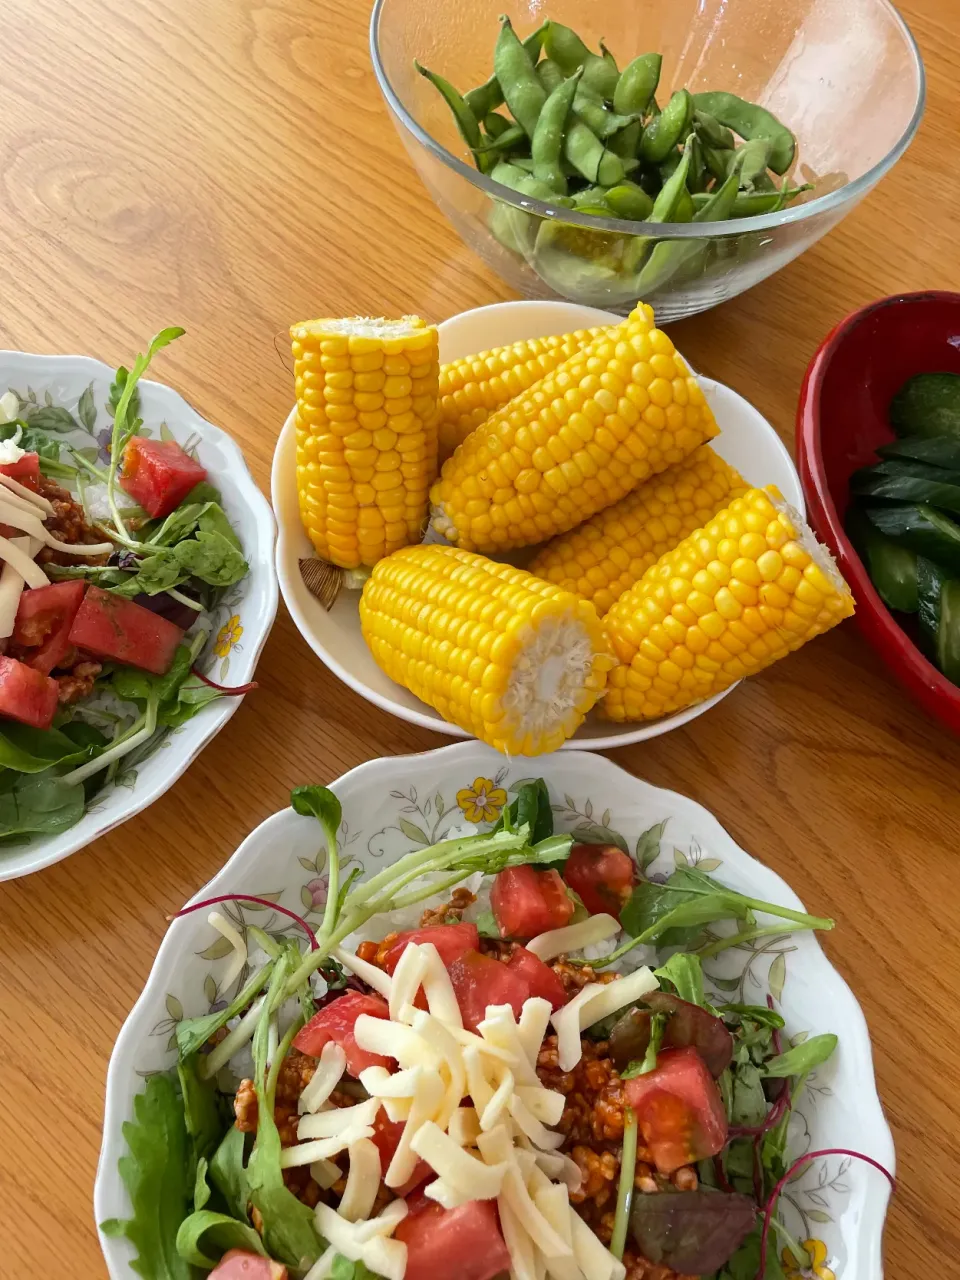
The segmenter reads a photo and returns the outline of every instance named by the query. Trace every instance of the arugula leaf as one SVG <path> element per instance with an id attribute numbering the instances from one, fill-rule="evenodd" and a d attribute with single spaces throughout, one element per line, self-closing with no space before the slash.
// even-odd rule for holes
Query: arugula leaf
<path id="1" fill-rule="evenodd" d="M 118 1162 L 119 1171 L 131 1200 L 134 1216 L 128 1220 L 113 1219 L 100 1224 L 100 1229 L 109 1236 L 126 1236 L 138 1253 L 130 1266 L 145 1280 L 192 1280 L 190 1267 L 177 1251 L 175 1241 L 178 1229 L 187 1215 L 193 1190 L 182 1101 L 169 1075 L 159 1074 L 148 1078 L 143 1091 L 134 1098 L 134 1119 L 123 1124 L 123 1132 L 128 1151 Z"/>
<path id="2" fill-rule="evenodd" d="M 255 973 L 230 1004 L 222 1010 L 177 1022 L 176 1035 L 180 1061 L 184 1061 L 199 1051 L 214 1034 L 245 1009 L 261 991 L 272 975 L 275 963 L 271 960 Z"/>
<path id="3" fill-rule="evenodd" d="M 209 1177 L 220 1193 L 234 1218 L 248 1222 L 249 1191 L 245 1163 L 245 1156 L 247 1135 L 232 1125 L 210 1160 Z"/>
<path id="4" fill-rule="evenodd" d="M 805 1075 L 828 1060 L 837 1047 L 838 1037 L 831 1032 L 814 1036 L 787 1051 L 764 1062 L 761 1068 L 762 1074 L 767 1077 L 782 1078 Z"/>
<path id="5" fill-rule="evenodd" d="M 764 1092 L 759 1069 L 753 1063 L 747 1062 L 735 1066 L 733 1070 L 733 1083 L 731 1123 L 736 1126 L 754 1127 L 764 1123 L 769 1109 L 769 1105 Z"/>
<path id="6" fill-rule="evenodd" d="M 705 999 L 702 966 L 698 957 L 694 953 L 678 952 L 673 955 L 659 968 L 654 971 L 654 976 L 661 980 L 665 980 L 671 983 L 681 999 L 704 1008 L 708 1007 Z"/>
<path id="7" fill-rule="evenodd" d="M 729 1015 L 735 1020 L 742 1020 L 746 1018 L 754 1022 L 771 1028 L 782 1029 L 785 1025 L 785 1020 L 779 1013 L 765 1006 L 751 1005 L 736 1003 L 725 1003 L 718 1006 L 717 1012 L 725 1018 Z"/>
<path id="8" fill-rule="evenodd" d="M 224 1118 L 219 1106 L 217 1090 L 213 1082 L 200 1079 L 197 1069 L 197 1056 L 194 1054 L 178 1061 L 177 1068 L 184 1108 L 185 1124 L 192 1143 L 194 1154 L 197 1161 L 209 1156 L 217 1147 L 224 1129 Z"/>
<path id="9" fill-rule="evenodd" d="M 52 834 L 69 829 L 83 817 L 85 803 L 84 790 L 81 785 L 71 783 L 51 772 L 19 776 L 12 786 L 0 792 L 0 842 L 16 837 L 34 834 Z"/>
<path id="10" fill-rule="evenodd" d="M 63 724 L 60 731 L 80 748 L 100 748 L 106 746 L 109 741 L 107 735 L 90 723 L 81 719 L 74 719 Z"/>
<path id="11" fill-rule="evenodd" d="M 264 1257 L 268 1256 L 259 1235 L 254 1228 L 226 1215 L 203 1209 L 192 1214 L 181 1223 L 176 1238 L 176 1250 L 187 1264 L 209 1270 L 216 1266 L 223 1254 L 230 1249 L 240 1249 Z"/>
<path id="12" fill-rule="evenodd" d="M 176 699 L 172 699 L 160 708 L 158 715 L 158 722 L 169 727 L 177 727 L 189 720 L 211 702 L 228 695 L 202 681 L 194 675 L 189 675 L 177 690 Z"/>
<path id="13" fill-rule="evenodd" d="M 108 396 L 109 404 L 114 416 L 130 375 L 128 369 L 122 365 L 117 368 L 115 377 L 109 388 Z M 128 405 L 129 411 L 133 417 L 138 417 L 140 410 L 140 400 L 138 390 L 132 390 Z"/>
<path id="14" fill-rule="evenodd" d="M 757 1211 L 753 1200 L 748 1196 L 701 1187 L 692 1191 L 665 1190 L 655 1195 L 642 1195 L 634 1198 L 630 1222 L 631 1230 L 640 1253 L 651 1262 L 662 1264 L 677 1272 L 701 1276 L 710 1274 L 726 1264 L 755 1226 Z"/>
<path id="15" fill-rule="evenodd" d="M 195 1210 L 203 1209 L 210 1199 L 211 1191 L 207 1181 L 208 1167 L 208 1161 L 204 1156 L 197 1161 L 194 1195 L 194 1206 Z"/>
<path id="16" fill-rule="evenodd" d="M 501 935 L 494 916 L 492 910 L 486 910 L 478 915 L 476 922 L 476 926 L 480 937 L 495 939 L 500 940 Z"/>

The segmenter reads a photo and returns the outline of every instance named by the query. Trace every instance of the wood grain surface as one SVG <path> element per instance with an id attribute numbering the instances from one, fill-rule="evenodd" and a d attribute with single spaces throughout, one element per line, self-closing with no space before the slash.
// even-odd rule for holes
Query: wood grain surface
<path id="1" fill-rule="evenodd" d="M 276 436 L 292 401 L 291 381 L 273 341 L 290 322 L 313 314 L 418 312 L 435 320 L 509 294 L 456 238 L 419 183 L 388 120 L 367 58 L 367 0 L 2 0 L 0 46 L 5 50 L 0 137 L 0 345 L 33 352 L 86 352 L 116 365 L 165 324 L 184 324 L 189 336 L 165 353 L 156 373 L 237 438 L 265 491 Z M 691 727 L 612 755 L 635 775 L 690 795 L 713 811 L 738 841 L 784 876 L 814 910 L 838 920 L 824 947 L 861 1000 L 872 1031 L 879 1088 L 897 1139 L 899 1185 L 886 1232 L 886 1276 L 937 1279 L 958 1275 L 956 1047 L 960 1040 L 959 744 L 911 705 L 849 623 L 743 687 Z M 259 688 L 174 789 L 139 817 L 52 869 L 0 888 L 0 1096 L 3 1100 L 0 1276 L 103 1277 L 92 1209 L 107 1061 L 121 1024 L 142 987 L 170 914 L 213 874 L 250 829 L 286 802 L 291 784 L 328 781 L 368 758 L 440 746 L 446 740 L 388 717 L 341 685 L 312 655 L 282 608 L 258 669 Z M 672 331 L 698 369 L 731 385 L 758 406 L 790 444 L 801 376 L 820 339 L 845 313 L 882 294 L 920 288 L 960 289 L 956 212 L 960 205 L 960 11 L 955 0 L 909 0 L 903 7 L 926 57 L 930 96 L 919 138 L 893 172 L 827 239 L 753 291 Z"/>

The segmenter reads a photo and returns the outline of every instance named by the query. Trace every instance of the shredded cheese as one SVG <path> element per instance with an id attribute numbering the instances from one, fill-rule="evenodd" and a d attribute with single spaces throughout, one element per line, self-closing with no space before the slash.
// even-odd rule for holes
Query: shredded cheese
<path id="1" fill-rule="evenodd" d="M 14 495 L 48 515 L 54 514 L 54 508 L 51 502 L 46 498 L 23 485 L 12 477 L 0 473 L 0 485 L 8 491 L 7 496 Z"/>
<path id="2" fill-rule="evenodd" d="M 248 958 L 247 946 L 242 935 L 221 913 L 214 911 L 208 914 L 208 923 L 230 943 L 232 950 L 232 956 L 221 981 L 220 991 L 227 990 L 238 977 L 246 965 Z"/>
<path id="3" fill-rule="evenodd" d="M 16 393 L 8 389 L 0 398 L 0 422 L 4 423 L 8 423 L 16 420 L 19 414 L 20 408 L 20 402 Z"/>
<path id="4" fill-rule="evenodd" d="M 459 1145 L 434 1122 L 429 1122 L 421 1126 L 411 1142 L 411 1150 L 428 1163 L 442 1180 L 462 1195 L 474 1199 L 493 1199 L 499 1195 L 506 1168 L 506 1164 L 490 1165 L 480 1162 Z"/>
<path id="5" fill-rule="evenodd" d="M 416 945 L 407 945 L 402 953 L 392 976 L 389 998 L 389 1015 L 392 1020 L 408 1022 L 413 1020 L 407 1009 L 412 1010 L 426 970 L 427 960 L 422 948 Z"/>
<path id="6" fill-rule="evenodd" d="M 541 996 L 525 1000 L 518 1023 L 518 1038 L 526 1053 L 531 1067 L 536 1068 L 540 1050 L 550 1020 L 551 1008 L 550 1002 Z"/>
<path id="7" fill-rule="evenodd" d="M 385 1185 L 392 1188 L 402 1186 L 410 1178 L 416 1166 L 417 1158 L 410 1145 L 420 1127 L 432 1119 L 441 1103 L 445 1092 L 444 1084 L 438 1071 L 425 1068 L 418 1086 L 417 1094 L 413 1100 L 409 1116 L 393 1157 L 384 1178 Z"/>
<path id="8" fill-rule="evenodd" d="M 373 1128 L 352 1126 L 338 1135 L 313 1141 L 301 1142 L 293 1146 L 283 1148 L 280 1155 L 280 1168 L 291 1168 L 308 1165 L 321 1160 L 328 1160 L 348 1149 L 351 1144 L 364 1138 L 371 1138 L 374 1132 Z"/>
<path id="9" fill-rule="evenodd" d="M 542 933 L 526 944 L 526 949 L 531 951 L 545 962 L 562 954 L 579 951 L 585 947 L 612 938 L 621 931 L 621 926 L 613 916 L 605 914 L 597 914 L 577 923 Z"/>
<path id="10" fill-rule="evenodd" d="M 303 1116 L 298 1123 L 297 1134 L 299 1139 L 317 1139 L 337 1136 L 351 1128 L 372 1126 L 381 1105 L 378 1098 L 371 1099 L 350 1107 L 336 1107 L 317 1113 Z"/>
<path id="11" fill-rule="evenodd" d="M 397 1060 L 403 1068 L 420 1065 L 439 1066 L 439 1060 L 419 1034 L 407 1025 L 388 1019 L 376 1018 L 363 1013 L 355 1020 L 354 1035 L 359 1047 L 373 1053 Z"/>
<path id="12" fill-rule="evenodd" d="M 562 1134 L 547 1129 L 531 1112 L 515 1091 L 508 1104 L 510 1114 L 517 1126 L 530 1140 L 540 1150 L 554 1150 L 562 1145 L 564 1138 Z"/>
<path id="13" fill-rule="evenodd" d="M 13 635 L 18 608 L 24 585 L 24 579 L 12 563 L 4 563 L 0 575 L 0 639 L 6 639 Z M 29 556 L 32 540 L 28 537 L 18 537 L 10 540 L 12 544 Z"/>
<path id="14" fill-rule="evenodd" d="M 557 1091 L 527 1086 L 518 1086 L 516 1092 L 517 1096 L 535 1118 L 545 1124 L 554 1126 L 560 1123 L 565 1104 L 565 1096 Z"/>
<path id="15" fill-rule="evenodd" d="M 385 997 L 389 1001 L 392 989 L 392 979 L 385 971 L 338 946 L 332 950 L 331 954 L 341 965 L 363 981 L 374 990 Z"/>
<path id="16" fill-rule="evenodd" d="M 300 1114 L 317 1111 L 326 1103 L 343 1076 L 346 1066 L 346 1055 L 342 1047 L 331 1040 L 323 1046 L 315 1073 L 302 1092 L 298 1102 L 298 1110 Z"/>
<path id="17" fill-rule="evenodd" d="M 337 1209 L 339 1215 L 352 1222 L 368 1218 L 373 1209 L 380 1183 L 381 1173 L 380 1153 L 376 1145 L 368 1139 L 361 1139 L 348 1146 L 349 1171 L 345 1189 Z"/>
<path id="18" fill-rule="evenodd" d="M 657 988 L 659 983 L 650 969 L 645 966 L 630 974 L 606 985 L 589 983 L 567 1004 L 552 1014 L 551 1019 L 557 1032 L 559 1066 L 562 1071 L 571 1071 L 581 1059 L 580 1035 L 583 1030 L 627 1005 L 633 1003 L 646 993 Z"/>
<path id="19" fill-rule="evenodd" d="M 615 1258 L 578 1214 L 570 1212 L 571 1239 L 574 1258 L 587 1280 L 624 1280 L 626 1270 L 622 1262 Z"/>
<path id="20" fill-rule="evenodd" d="M 425 958 L 425 966 L 423 987 L 427 1000 L 429 1011 L 453 1032 L 463 1030 L 462 1017 L 451 980 L 438 952 L 433 944 L 426 943 L 420 945 L 420 950 Z"/>
<path id="21" fill-rule="evenodd" d="M 415 1011 L 413 1028 L 421 1037 L 440 1062 L 447 1078 L 444 1100 L 435 1118 L 442 1129 L 446 1128 L 454 1112 L 458 1109 L 466 1087 L 466 1073 L 464 1068 L 462 1050 L 448 1029 L 432 1014 L 422 1011 Z"/>
<path id="22" fill-rule="evenodd" d="M 454 1141 L 464 1147 L 474 1145 L 481 1131 L 478 1114 L 474 1106 L 459 1106 L 451 1118 L 446 1131 Z"/>
<path id="23" fill-rule="evenodd" d="M 115 550 L 114 544 L 109 542 L 88 544 L 67 544 L 53 537 L 44 527 L 38 515 L 26 513 L 14 504 L 5 496 L 0 496 L 0 521 L 28 533 L 53 549 L 72 555 L 83 556 L 108 554 Z"/>
<path id="24" fill-rule="evenodd" d="M 422 1068 L 418 1066 L 404 1069 L 392 1073 L 378 1065 L 361 1070 L 359 1080 L 369 1095 L 384 1098 L 400 1098 L 411 1099 L 415 1096 L 422 1072 Z"/>
<path id="25" fill-rule="evenodd" d="M 480 1126 L 482 1131 L 488 1131 L 498 1125 L 507 1109 L 513 1094 L 515 1085 L 514 1077 L 510 1069 L 504 1069 L 499 1083 L 480 1115 Z"/>
<path id="26" fill-rule="evenodd" d="M 49 578 L 22 547 L 23 538 L 10 539 L 0 536 L 0 557 L 5 563 L 10 564 L 29 587 L 34 588 L 49 585 Z M 4 521 L 18 528 L 19 521 Z M 40 529 L 39 521 L 35 521 Z"/>

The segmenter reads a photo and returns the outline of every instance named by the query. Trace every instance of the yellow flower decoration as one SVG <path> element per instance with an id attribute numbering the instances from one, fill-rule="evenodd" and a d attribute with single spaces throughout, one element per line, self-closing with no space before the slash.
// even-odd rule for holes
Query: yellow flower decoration
<path id="1" fill-rule="evenodd" d="M 239 641 L 243 633 L 243 628 L 240 622 L 239 615 L 232 615 L 219 631 L 214 644 L 214 653 L 221 658 L 226 658 L 232 649 Z"/>
<path id="2" fill-rule="evenodd" d="M 491 822 L 496 820 L 507 801 L 507 793 L 503 788 L 496 786 L 493 780 L 481 777 L 477 777 L 471 786 L 458 791 L 456 797 L 457 803 L 467 820 L 472 823 Z"/>
<path id="3" fill-rule="evenodd" d="M 836 1280 L 834 1271 L 826 1266 L 827 1248 L 824 1242 L 818 1239 L 803 1240 L 803 1247 L 812 1263 L 808 1265 L 807 1261 L 800 1262 L 789 1248 L 784 1248 L 781 1255 L 786 1280 Z"/>

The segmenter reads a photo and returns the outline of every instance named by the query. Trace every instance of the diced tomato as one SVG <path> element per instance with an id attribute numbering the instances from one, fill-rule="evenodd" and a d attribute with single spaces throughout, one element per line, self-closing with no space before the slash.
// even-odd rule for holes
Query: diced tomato
<path id="1" fill-rule="evenodd" d="M 0 717 L 7 717 L 38 729 L 46 729 L 51 726 L 58 702 L 58 686 L 55 680 L 20 661 L 0 655 Z"/>
<path id="2" fill-rule="evenodd" d="M 137 667 L 159 675 L 167 673 L 184 633 L 183 629 L 142 606 L 96 586 L 90 585 L 69 630 L 69 643 L 94 655 Z"/>
<path id="3" fill-rule="evenodd" d="M 324 1045 L 332 1040 L 345 1050 L 348 1073 L 357 1078 L 360 1072 L 370 1066 L 393 1067 L 395 1060 L 361 1049 L 356 1043 L 354 1028 L 358 1017 L 362 1014 L 384 1019 L 389 1017 L 389 1006 L 381 997 L 353 991 L 349 991 L 321 1009 L 297 1034 L 293 1041 L 293 1047 L 308 1055 L 318 1058 Z"/>
<path id="4" fill-rule="evenodd" d="M 632 890 L 636 869 L 633 860 L 617 846 L 578 844 L 573 846 L 564 870 L 564 880 L 577 893 L 591 915 L 605 913 L 618 917 Z"/>
<path id="5" fill-rule="evenodd" d="M 493 1005 L 510 1005 L 518 1017 L 529 994 L 528 984 L 518 974 L 500 961 L 476 951 L 469 951 L 447 966 L 465 1027 L 473 1031 L 485 1017 L 487 1007 Z"/>
<path id="6" fill-rule="evenodd" d="M 175 441 L 165 441 L 133 436 L 125 448 L 119 482 L 122 488 L 154 518 L 164 517 L 174 510 L 194 487 L 207 478 L 206 469 L 188 454 Z"/>
<path id="7" fill-rule="evenodd" d="M 510 1270 L 511 1260 L 501 1233 L 494 1201 L 470 1201 L 450 1211 L 422 1197 L 395 1229 L 394 1237 L 407 1245 L 407 1262 L 404 1280 L 488 1280 Z"/>
<path id="8" fill-rule="evenodd" d="M 405 1126 L 405 1122 L 392 1122 L 387 1117 L 382 1107 L 378 1112 L 373 1126 L 374 1131 L 372 1140 L 379 1150 L 381 1165 L 381 1175 L 385 1175 L 399 1144 Z M 393 1189 L 399 1197 L 406 1197 L 432 1173 L 431 1166 L 419 1158 L 412 1175 L 401 1187 Z"/>
<path id="9" fill-rule="evenodd" d="M 554 870 L 539 871 L 528 865 L 504 869 L 496 876 L 491 893 L 491 906 L 502 937 L 531 938 L 546 931 L 562 927 L 568 923 L 575 907 L 559 874 Z"/>
<path id="10" fill-rule="evenodd" d="M 563 983 L 550 967 L 532 952 L 523 947 L 517 947 L 507 964 L 507 968 L 518 976 L 526 984 L 528 997 L 542 997 L 549 1001 L 554 1011 L 566 1003 L 567 998 Z"/>
<path id="11" fill-rule="evenodd" d="M 636 1112 L 639 1128 L 660 1172 L 668 1174 L 681 1167 L 712 1156 L 721 1151 L 727 1140 L 728 1127 L 724 1106 L 717 1086 L 700 1054 L 692 1047 L 661 1050 L 654 1070 L 623 1082 L 627 1100 Z"/>
<path id="12" fill-rule="evenodd" d="M 469 951 L 479 949 L 479 937 L 476 925 L 467 922 L 449 925 L 434 925 L 398 933 L 383 958 L 383 967 L 392 975 L 406 946 L 412 943 L 431 943 L 436 947 L 441 959 L 446 967 Z"/>
<path id="13" fill-rule="evenodd" d="M 70 630 L 83 598 L 86 588 L 86 582 L 77 580 L 60 582 L 22 592 L 15 621 L 13 637 L 15 643 L 37 650 L 24 660 L 30 666 L 46 675 L 59 664 L 71 647 Z"/>
<path id="14" fill-rule="evenodd" d="M 239 1249 L 231 1249 L 224 1254 L 215 1268 L 209 1273 L 208 1280 L 288 1280 L 288 1272 L 285 1266 L 262 1256 Z"/>
<path id="15" fill-rule="evenodd" d="M 16 462 L 0 465 L 0 473 L 8 476 L 29 489 L 39 491 L 40 470 L 39 461 L 39 455 L 35 452 L 25 452 Z"/>

